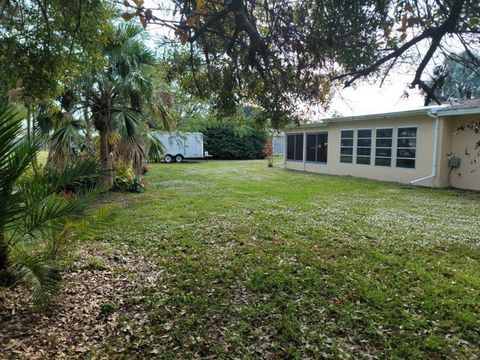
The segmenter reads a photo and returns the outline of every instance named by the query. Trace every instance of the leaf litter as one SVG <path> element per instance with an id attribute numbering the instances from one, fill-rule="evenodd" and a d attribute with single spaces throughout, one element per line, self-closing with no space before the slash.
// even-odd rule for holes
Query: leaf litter
<path id="1" fill-rule="evenodd" d="M 107 351 L 104 345 L 114 338 L 122 339 L 121 343 L 131 348 L 142 347 L 146 339 L 145 330 L 149 315 L 142 305 L 143 294 L 147 293 L 156 286 L 163 272 L 144 256 L 131 250 L 122 252 L 118 249 L 113 249 L 106 245 L 100 247 L 97 243 L 84 245 L 78 252 L 73 264 L 62 270 L 62 289 L 49 305 L 43 308 L 35 307 L 29 302 L 28 297 L 17 288 L 0 293 L 0 341 L 2 348 L 0 359 L 91 358 L 107 358 Z M 115 349 L 108 349 L 108 353 L 121 354 L 124 349 L 119 347 Z"/>

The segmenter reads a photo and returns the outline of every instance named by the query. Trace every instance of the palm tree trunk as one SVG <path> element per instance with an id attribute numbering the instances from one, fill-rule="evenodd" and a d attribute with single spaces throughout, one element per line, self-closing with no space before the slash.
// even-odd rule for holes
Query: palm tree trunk
<path id="1" fill-rule="evenodd" d="M 108 134 L 106 129 L 101 129 L 100 131 L 99 129 L 100 151 L 100 160 L 103 167 L 106 168 L 108 167 Z"/>
<path id="2" fill-rule="evenodd" d="M 31 141 L 33 141 L 35 137 L 34 117 L 33 116 L 32 106 L 31 104 L 27 104 L 27 139 Z M 37 174 L 39 173 L 39 167 L 37 158 L 35 158 L 32 162 L 32 168 L 36 175 Z"/>
<path id="3" fill-rule="evenodd" d="M 100 159 L 102 166 L 105 170 L 109 170 L 103 181 L 103 185 L 110 188 L 113 184 L 113 174 L 110 168 L 112 164 L 109 164 L 109 152 L 108 137 L 108 133 L 107 129 L 103 128 L 99 130 L 100 150 Z"/>
<path id="4" fill-rule="evenodd" d="M 27 139 L 30 140 L 31 138 L 31 112 L 30 107 L 31 106 L 27 105 Z"/>
<path id="5" fill-rule="evenodd" d="M 89 116 L 88 111 L 87 104 L 85 104 L 84 113 L 84 118 L 86 125 L 86 134 L 85 134 L 88 145 L 89 146 L 91 146 L 92 139 L 91 135 L 92 127 L 92 122 Z"/>

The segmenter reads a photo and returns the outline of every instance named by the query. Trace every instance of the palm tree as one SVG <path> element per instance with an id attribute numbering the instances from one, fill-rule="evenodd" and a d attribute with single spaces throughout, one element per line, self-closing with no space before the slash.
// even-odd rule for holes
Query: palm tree
<path id="1" fill-rule="evenodd" d="M 21 283 L 25 284 L 32 292 L 35 301 L 42 301 L 52 294 L 58 279 L 55 265 L 61 252 L 67 248 L 86 224 L 85 220 L 89 213 L 89 205 L 101 179 L 104 175 L 99 169 L 99 163 L 93 159 L 66 166 L 60 170 L 49 168 L 40 173 L 31 171 L 31 165 L 38 153 L 40 144 L 38 140 L 22 137 L 23 133 L 22 125 L 23 117 L 11 107 L 0 107 L 0 285 L 5 286 Z"/>
<path id="2" fill-rule="evenodd" d="M 148 65 L 154 64 L 155 57 L 151 50 L 146 46 L 142 38 L 143 28 L 128 23 L 119 27 L 115 35 L 105 48 L 105 55 L 108 65 L 101 71 L 88 78 L 84 85 L 86 100 L 91 112 L 94 126 L 99 135 L 100 160 L 104 167 L 108 167 L 110 148 L 109 139 L 114 133 L 118 133 L 123 141 L 128 141 L 134 146 L 140 146 L 138 139 L 143 129 L 142 122 L 142 110 L 152 97 L 152 88 L 150 83 L 145 77 L 145 70 Z"/>
<path id="3" fill-rule="evenodd" d="M 46 104 L 41 104 L 38 109 L 35 121 L 36 126 L 35 129 L 38 137 L 44 140 L 49 149 L 48 157 L 46 167 L 52 166 L 58 169 L 62 168 L 68 164 L 79 160 L 83 157 L 90 156 L 94 154 L 93 148 L 90 140 L 87 135 L 88 124 L 75 116 L 74 111 L 74 104 L 76 100 L 72 91 L 68 90 L 59 99 L 60 107 Z M 70 97 L 68 103 L 64 98 Z"/>

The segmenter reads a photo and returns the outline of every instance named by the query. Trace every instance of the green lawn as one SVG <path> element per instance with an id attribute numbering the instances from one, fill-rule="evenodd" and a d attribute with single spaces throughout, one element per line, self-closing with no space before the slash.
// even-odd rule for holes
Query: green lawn
<path id="1" fill-rule="evenodd" d="M 358 179 L 307 174 L 283 170 L 280 163 L 268 170 L 264 161 L 206 162 L 150 166 L 148 191 L 143 194 L 111 194 L 104 200 L 118 205 L 114 223 L 95 234 L 95 244 L 105 243 L 127 253 L 140 250 L 162 270 L 161 280 L 152 288 L 143 289 L 138 303 L 148 312 L 148 320 L 143 331 L 146 340 L 141 347 L 129 347 L 122 336 L 112 340 L 106 348 L 112 350 L 121 345 L 131 357 L 156 356 L 167 358 L 215 357 L 244 358 L 364 357 L 415 358 L 474 358 L 480 351 L 480 194 L 453 190 L 433 190 Z M 136 321 L 127 317 L 121 321 Z"/>

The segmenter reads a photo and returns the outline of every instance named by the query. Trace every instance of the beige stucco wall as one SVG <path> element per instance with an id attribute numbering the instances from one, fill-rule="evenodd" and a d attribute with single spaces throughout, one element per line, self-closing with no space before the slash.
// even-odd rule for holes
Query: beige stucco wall
<path id="1" fill-rule="evenodd" d="M 378 180 L 405 183 L 431 175 L 432 171 L 435 121 L 426 115 L 421 116 L 401 117 L 371 120 L 351 121 L 345 121 L 334 123 L 330 123 L 322 127 L 297 130 L 289 129 L 286 133 L 328 132 L 328 151 L 327 164 L 290 161 L 285 160 L 285 168 L 295 170 L 337 175 L 347 175 Z M 396 152 L 392 150 L 392 166 L 388 167 L 377 166 L 373 165 L 375 150 L 372 146 L 372 165 L 363 165 L 340 163 L 340 129 L 372 129 L 372 143 L 375 144 L 375 128 L 393 127 L 393 143 L 396 144 L 397 127 L 417 126 L 416 169 L 399 168 L 395 167 L 396 159 Z M 431 178 L 416 184 L 425 186 L 438 186 L 435 179 Z"/>
<path id="2" fill-rule="evenodd" d="M 455 116 L 445 117 L 443 120 L 445 124 L 444 129 L 444 136 L 441 150 L 439 155 L 441 158 L 440 162 L 441 166 L 439 177 L 441 186 L 450 186 L 462 189 L 480 190 L 480 149 L 475 149 L 475 145 L 480 139 L 480 134 L 475 134 L 472 130 L 468 129 L 461 131 L 456 131 L 460 126 L 469 124 L 474 120 L 480 120 L 480 115 L 468 115 L 464 116 Z M 447 154 L 451 153 L 460 158 L 461 163 L 459 168 L 455 168 L 450 171 Z"/>

